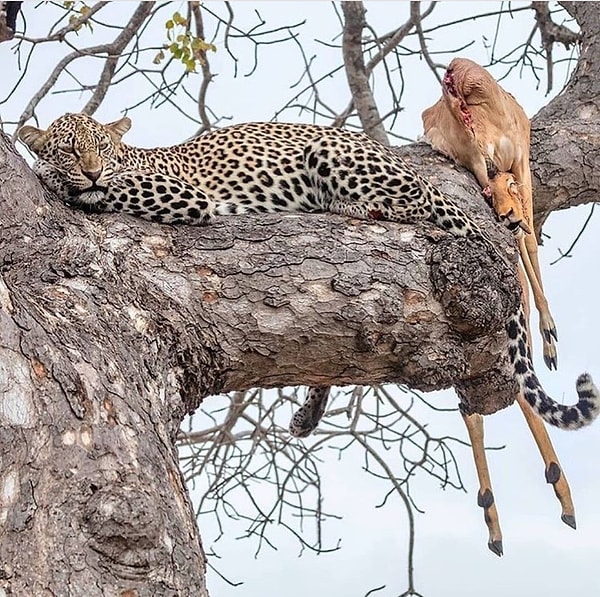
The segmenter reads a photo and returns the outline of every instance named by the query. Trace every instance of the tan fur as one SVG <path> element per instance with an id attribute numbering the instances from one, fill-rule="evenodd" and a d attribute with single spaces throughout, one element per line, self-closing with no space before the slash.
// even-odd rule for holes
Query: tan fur
<path id="1" fill-rule="evenodd" d="M 525 233 L 519 240 L 519 249 L 532 289 L 535 304 L 540 316 L 540 328 L 544 344 L 544 359 L 549 367 L 556 366 L 556 349 L 551 336 L 555 334 L 555 325 L 544 293 L 538 256 L 538 244 L 533 232 L 533 208 L 531 174 L 529 164 L 530 123 L 524 111 L 511 94 L 502 89 L 487 71 L 471 60 L 456 57 L 450 64 L 445 75 L 442 96 L 433 106 L 425 110 L 422 115 L 425 133 L 434 148 L 447 155 L 473 172 L 481 186 L 491 194 L 492 203 L 499 218 L 506 221 L 517 222 Z M 489 179 L 488 165 L 494 166 L 502 180 Z M 509 188 L 506 184 L 506 173 L 511 174 L 517 186 Z"/>

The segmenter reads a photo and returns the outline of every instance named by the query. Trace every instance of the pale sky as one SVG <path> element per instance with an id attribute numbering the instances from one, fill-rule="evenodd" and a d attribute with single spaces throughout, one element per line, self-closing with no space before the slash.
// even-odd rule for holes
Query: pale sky
<path id="1" fill-rule="evenodd" d="M 560 521 L 560 509 L 551 487 L 545 483 L 543 464 L 517 405 L 486 418 L 487 444 L 496 446 L 506 444 L 506 449 L 488 454 L 504 540 L 505 557 L 499 558 L 487 550 L 487 532 L 481 509 L 476 506 L 477 482 L 469 448 L 455 448 L 467 494 L 452 490 L 440 491 L 438 484 L 423 475 L 413 482 L 413 497 L 425 513 L 416 515 L 416 589 L 427 597 L 563 597 L 570 594 L 585 597 L 600 594 L 600 582 L 595 568 L 600 550 L 600 465 L 596 456 L 600 451 L 600 423 L 575 433 L 549 430 L 570 483 L 577 512 L 578 531 L 573 531 Z M 214 549 L 222 558 L 212 563 L 230 579 L 245 583 L 232 588 L 211 572 L 208 581 L 211 595 L 221 597 L 302 597 L 309 595 L 333 597 L 362 597 L 371 589 L 385 585 L 375 596 L 395 597 L 406 589 L 406 514 L 398 499 L 391 499 L 385 508 L 375 509 L 388 488 L 361 472 L 361 456 L 338 463 L 333 452 L 323 467 L 325 509 L 344 518 L 324 523 L 325 542 L 332 547 L 340 540 L 341 549 L 331 554 L 298 556 L 299 546 L 292 536 L 274 528 L 269 533 L 278 551 L 267 548 L 255 559 L 255 546 L 249 541 L 237 540 L 244 527 L 232 523 Z M 598 270 L 593 261 L 600 252 L 599 217 L 594 217 L 571 258 L 549 266 L 575 237 L 590 208 L 586 206 L 552 215 L 543 231 L 549 236 L 540 252 L 546 295 L 559 332 L 559 372 L 547 371 L 540 356 L 539 334 L 534 334 L 537 373 L 548 392 L 557 400 L 569 403 L 576 399 L 574 383 L 578 374 L 587 370 L 600 381 L 600 368 L 596 338 L 600 337 L 600 315 L 597 308 L 597 281 L 589 274 Z M 283 102 L 294 94 L 289 88 L 302 71 L 297 51 L 292 47 L 261 51 L 259 71 L 253 77 L 233 79 L 226 52 L 221 48 L 210 57 L 212 71 L 219 74 L 210 91 L 210 104 L 237 122 L 269 119 Z M 273 24 L 308 19 L 299 37 L 309 56 L 317 52 L 316 74 L 337 63 L 337 53 L 313 42 L 315 38 L 330 40 L 337 21 L 330 4 L 323 2 L 236 3 L 236 12 L 250 14 L 256 8 Z M 414 138 L 421 133 L 421 112 L 439 97 L 439 86 L 424 63 L 412 58 L 403 63 L 406 93 L 396 132 Z M 130 113 L 134 124 L 125 141 L 134 145 L 155 146 L 175 143 L 192 134 L 195 127 L 169 107 L 152 112 L 144 106 Z M 473 38 L 477 42 L 459 54 L 481 62 L 488 61 L 483 37 L 494 38 L 494 21 L 485 24 L 470 23 L 434 34 L 431 47 L 458 47 Z M 39 55 L 19 97 L 0 107 L 0 118 L 13 121 L 54 62 L 56 54 L 49 50 Z M 544 96 L 545 76 L 538 92 L 532 79 L 519 80 L 518 73 L 503 82 L 531 116 L 549 100 Z M 368 2 L 368 17 L 380 32 L 389 30 L 407 19 L 407 2 Z M 89 96 L 72 94 L 47 98 L 38 111 L 43 126 L 66 111 L 79 111 Z M 493 8 L 497 3 L 441 2 L 426 25 Z M 507 49 L 528 37 L 533 21 L 530 13 L 518 13 L 502 31 Z M 458 413 L 442 413 L 431 419 L 431 432 L 467 438 L 466 430 Z M 113 92 L 95 116 L 102 121 L 117 120 L 123 107 L 122 94 Z M 328 87 L 328 100 L 339 109 L 345 107 L 348 95 L 343 76 Z M 42 34 L 44 20 L 38 18 L 48 6 L 33 10 L 28 4 L 28 35 Z M 199 522 L 205 547 L 208 552 L 216 532 L 209 517 Z M 449 408 L 457 404 L 453 390 L 429 395 L 429 399 Z M 0 48 L 3 66 L 11 63 L 6 42 Z M 132 6 L 119 2 L 112 10 L 131 12 Z M 301 120 L 307 118 L 289 111 L 284 120 Z M 555 76 L 557 92 L 565 77 L 564 71 Z M 435 57 L 441 62 L 449 62 L 451 55 Z M 252 57 L 244 56 L 241 61 L 248 67 Z M 143 91 L 132 85 L 131 96 Z"/>

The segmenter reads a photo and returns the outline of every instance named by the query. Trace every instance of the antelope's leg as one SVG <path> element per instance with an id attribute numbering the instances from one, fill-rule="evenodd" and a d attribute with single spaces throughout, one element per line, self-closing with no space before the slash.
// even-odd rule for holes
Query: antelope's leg
<path id="1" fill-rule="evenodd" d="M 562 511 L 560 520 L 575 530 L 576 524 L 575 513 L 569 485 L 561 466 L 544 423 L 534 412 L 531 407 L 520 393 L 517 400 L 540 452 L 545 465 L 545 473 L 546 481 L 553 485 L 554 491 L 561 505 Z"/>
<path id="2" fill-rule="evenodd" d="M 524 268 L 530 283 L 536 307 L 539 314 L 540 327 L 543 343 L 543 357 L 546 364 L 549 369 L 557 369 L 557 352 L 555 344 L 557 337 L 556 327 L 553 319 L 540 281 L 536 272 L 536 268 L 532 262 L 528 246 L 522 237 L 519 241 L 519 251 Z M 537 254 L 535 260 L 537 265 Z M 539 271 L 539 263 L 537 267 Z"/>
<path id="3" fill-rule="evenodd" d="M 477 501 L 478 505 L 484 509 L 484 519 L 488 528 L 489 534 L 488 548 L 499 557 L 503 555 L 502 533 L 500 528 L 498 515 L 494 499 L 484 445 L 484 427 L 483 416 L 479 414 L 466 415 L 462 414 L 469 435 L 479 483 L 479 489 Z"/>
<path id="4" fill-rule="evenodd" d="M 576 528 L 576 522 L 574 508 L 568 483 L 559 461 L 544 423 L 534 412 L 520 392 L 517 400 L 540 452 L 545 465 L 545 480 L 553 485 L 554 491 L 561 504 L 562 509 L 561 518 L 563 522 L 572 528 Z M 528 294 L 527 280 L 521 267 L 517 268 L 523 291 L 523 304 L 527 323 L 529 321 L 530 313 Z M 531 348 L 531 338 L 530 327 L 528 323 L 528 340 Z"/>

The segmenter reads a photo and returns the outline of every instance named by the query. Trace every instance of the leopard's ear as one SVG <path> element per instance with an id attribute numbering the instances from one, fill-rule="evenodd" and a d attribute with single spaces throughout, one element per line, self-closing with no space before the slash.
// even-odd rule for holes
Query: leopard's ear
<path id="1" fill-rule="evenodd" d="M 20 128 L 17 134 L 18 138 L 30 149 L 37 155 L 42 148 L 46 140 L 46 131 L 32 126 L 27 125 Z"/>
<path id="2" fill-rule="evenodd" d="M 115 140 L 116 141 L 120 141 L 121 137 L 129 130 L 132 124 L 131 120 L 127 117 L 124 117 L 119 120 L 105 125 Z"/>

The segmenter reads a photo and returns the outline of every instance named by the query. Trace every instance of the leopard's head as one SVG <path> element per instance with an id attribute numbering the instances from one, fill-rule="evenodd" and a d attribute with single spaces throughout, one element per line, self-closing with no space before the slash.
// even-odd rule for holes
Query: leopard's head
<path id="1" fill-rule="evenodd" d="M 122 153 L 121 138 L 131 125 L 130 119 L 126 117 L 114 122 L 104 125 L 84 114 L 67 114 L 57 119 L 45 130 L 30 126 L 23 126 L 18 132 L 18 138 L 38 156 L 34 169 L 45 182 L 67 200 L 85 201 L 85 197 L 105 192 L 110 182 L 119 169 L 120 156 Z"/>

